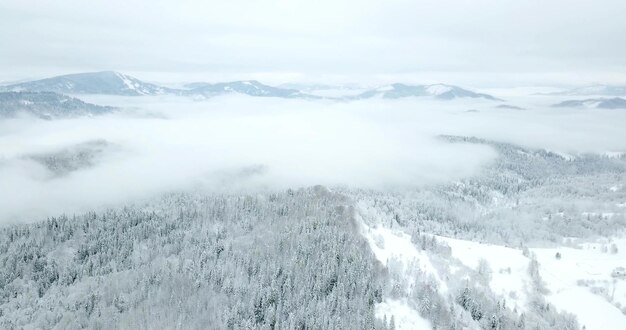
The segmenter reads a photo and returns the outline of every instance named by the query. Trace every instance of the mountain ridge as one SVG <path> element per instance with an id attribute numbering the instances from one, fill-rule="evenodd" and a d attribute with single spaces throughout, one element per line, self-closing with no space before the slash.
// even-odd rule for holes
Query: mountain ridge
<path id="1" fill-rule="evenodd" d="M 553 107 L 563 107 L 582 108 L 605 109 L 626 109 L 626 99 L 615 97 L 613 98 L 600 98 L 577 100 L 567 100 L 553 105 Z"/>
<path id="2" fill-rule="evenodd" d="M 136 78 L 114 71 L 102 71 L 98 72 L 90 72 L 69 74 L 4 86 L 4 90 L 9 91 L 53 92 L 63 94 L 105 94 L 131 96 L 164 94 L 170 91 L 170 89 L 142 81 Z"/>
<path id="3" fill-rule="evenodd" d="M 494 101 L 503 101 L 489 94 L 477 93 L 454 85 L 442 84 L 416 85 L 411 85 L 400 83 L 395 83 L 383 86 L 369 90 L 350 98 L 355 99 L 364 99 L 378 97 L 385 99 L 396 99 L 408 97 L 433 97 L 442 100 L 450 100 L 458 98 L 482 98 Z"/>
<path id="4" fill-rule="evenodd" d="M 196 96 L 210 97 L 225 94 L 237 93 L 257 97 L 269 97 L 315 99 L 348 100 L 355 100 L 379 97 L 387 99 L 395 99 L 409 97 L 431 97 L 442 100 L 450 100 L 460 98 L 479 98 L 496 101 L 502 100 L 488 94 L 474 92 L 457 86 L 445 84 L 415 85 L 400 83 L 395 83 L 368 90 L 356 95 L 348 96 L 324 96 L 314 95 L 295 88 L 287 87 L 290 85 L 273 86 L 267 85 L 255 80 L 240 80 L 214 83 L 202 82 L 189 83 L 180 88 L 170 88 L 143 81 L 129 75 L 114 71 L 100 71 L 70 74 L 12 84 L 0 87 L 0 90 L 16 92 L 24 91 L 37 92 L 53 92 L 61 94 L 95 94 L 129 96 L 158 95 Z"/>

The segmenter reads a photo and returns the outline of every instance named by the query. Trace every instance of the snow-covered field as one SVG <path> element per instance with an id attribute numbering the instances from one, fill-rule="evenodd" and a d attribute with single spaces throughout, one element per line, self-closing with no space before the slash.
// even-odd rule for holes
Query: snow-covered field
<path id="1" fill-rule="evenodd" d="M 516 307 L 519 312 L 526 310 L 528 301 L 528 291 L 531 285 L 531 280 L 528 273 L 528 267 L 530 259 L 523 255 L 521 250 L 502 246 L 481 243 L 438 236 L 434 236 L 438 239 L 444 242 L 450 246 L 453 258 L 457 259 L 464 265 L 472 269 L 477 269 L 481 260 L 486 260 L 490 268 L 490 279 L 489 284 L 492 291 L 508 301 L 510 307 Z"/>
<path id="2" fill-rule="evenodd" d="M 588 329 L 626 329 L 626 315 L 616 306 L 626 306 L 626 280 L 611 277 L 612 271 L 619 266 L 626 268 L 626 238 L 620 238 L 613 241 L 619 252 L 612 254 L 610 250 L 602 253 L 601 244 L 584 244 L 579 248 L 562 247 L 558 248 L 533 248 L 529 250 L 536 255 L 539 266 L 539 272 L 549 291 L 545 296 L 547 300 L 558 309 L 569 312 L 577 316 L 580 324 Z M 453 256 L 471 268 L 477 268 L 480 259 L 485 259 L 493 270 L 490 283 L 491 289 L 516 305 L 519 310 L 525 310 L 527 302 L 527 295 L 531 285 L 528 269 L 530 259 L 522 254 L 522 250 L 494 245 L 448 238 L 439 237 L 451 247 Z M 557 253 L 561 255 L 560 259 L 555 258 Z"/>
<path id="3" fill-rule="evenodd" d="M 611 248 L 605 249 L 601 248 L 606 243 L 581 244 L 581 248 L 546 248 L 530 249 L 536 254 L 540 267 L 540 272 L 550 292 L 545 298 L 556 307 L 574 314 L 578 317 L 580 324 L 590 330 L 595 329 L 626 329 L 626 278 L 615 278 L 610 275 L 618 267 L 626 267 L 626 238 L 622 237 L 611 242 L 617 247 L 617 253 L 612 253 Z M 561 256 L 560 260 L 555 257 L 558 252 Z M 622 308 L 622 312 L 618 306 Z"/>
<path id="4" fill-rule="evenodd" d="M 416 273 L 412 272 L 417 268 L 411 266 L 419 265 L 417 269 L 429 272 L 433 274 L 437 274 L 428 257 L 423 251 L 418 251 L 411 241 L 410 235 L 400 232 L 395 232 L 381 226 L 373 228 L 368 226 L 361 221 L 362 227 L 362 231 L 376 257 L 384 266 L 388 266 L 391 259 L 399 261 L 401 265 L 400 275 L 409 278 L 410 288 L 414 285 Z M 375 313 L 377 318 L 390 320 L 393 316 L 396 329 L 432 329 L 429 321 L 420 316 L 417 310 L 408 304 L 407 299 L 399 300 L 384 297 L 383 302 L 376 305 Z"/>
<path id="5" fill-rule="evenodd" d="M 532 292 L 536 292 L 538 285 L 547 289 L 544 293 L 545 301 L 559 311 L 570 313 L 576 316 L 580 326 L 586 329 L 626 329 L 626 276 L 612 276 L 615 270 L 626 266 L 626 237 L 599 240 L 595 243 L 566 244 L 569 247 L 531 248 L 524 252 L 522 248 L 515 248 L 432 235 L 437 241 L 450 247 L 451 255 L 447 272 L 434 266 L 430 252 L 421 249 L 411 241 L 411 236 L 399 227 L 391 229 L 381 224 L 376 225 L 363 219 L 370 219 L 380 216 L 375 210 L 361 207 L 357 219 L 361 224 L 361 231 L 377 259 L 394 274 L 406 277 L 409 283 L 408 292 L 417 284 L 417 277 L 427 274 L 436 280 L 440 293 L 445 297 L 451 297 L 446 279 L 469 276 L 460 269 L 464 267 L 487 273 L 489 289 L 505 301 L 508 307 L 519 314 L 529 311 Z M 417 309 L 409 300 L 392 297 L 384 297 L 382 302 L 376 306 L 376 318 L 390 320 L 393 315 L 396 329 L 431 329 L 430 322 L 421 316 Z M 541 283 L 537 284 L 530 273 L 529 268 L 533 259 L 538 262 L 538 270 Z"/>
<path id="6" fill-rule="evenodd" d="M 618 253 L 611 253 L 610 247 L 603 252 L 602 245 L 608 244 L 581 244 L 580 248 L 563 247 L 559 248 L 533 248 L 529 250 L 535 254 L 539 265 L 539 272 L 549 292 L 545 296 L 546 300 L 556 308 L 576 315 L 580 325 L 590 329 L 626 329 L 626 278 L 612 278 L 612 271 L 618 267 L 626 267 L 626 238 L 621 237 L 612 241 L 618 249 Z M 531 259 L 523 255 L 522 250 L 500 246 L 436 236 L 451 247 L 453 257 L 457 259 L 470 268 L 477 268 L 481 259 L 485 259 L 492 269 L 490 286 L 494 293 L 499 294 L 517 307 L 520 312 L 527 309 L 529 291 L 532 285 L 532 281 L 529 275 L 528 268 Z M 559 260 L 556 256 L 557 252 L 562 256 Z"/>

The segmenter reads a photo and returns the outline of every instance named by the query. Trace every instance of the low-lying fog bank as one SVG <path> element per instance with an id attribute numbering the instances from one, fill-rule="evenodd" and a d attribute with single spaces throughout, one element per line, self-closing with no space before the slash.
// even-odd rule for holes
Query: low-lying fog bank
<path id="1" fill-rule="evenodd" d="M 49 215 L 78 212 L 99 207 L 111 206 L 173 190 L 197 188 L 219 191 L 280 189 L 321 184 L 372 188 L 409 187 L 447 182 L 469 176 L 498 156 L 489 146 L 474 144 L 449 144 L 435 138 L 441 134 L 479 137 L 570 154 L 586 152 L 620 152 L 626 150 L 626 134 L 616 122 L 626 122 L 626 113 L 621 111 L 569 110 L 549 108 L 550 98 L 511 99 L 505 102 L 529 109 L 520 111 L 495 107 L 500 103 L 489 101 L 462 100 L 446 102 L 429 100 L 371 100 L 351 102 L 315 101 L 229 96 L 203 100 L 174 97 L 123 97 L 83 96 L 84 101 L 123 108 L 116 113 L 97 117 L 48 121 L 24 118 L 0 121 L 0 223 L 35 221 Z M 50 162 L 61 162 L 62 175 L 58 175 L 59 165 L 50 166 Z"/>

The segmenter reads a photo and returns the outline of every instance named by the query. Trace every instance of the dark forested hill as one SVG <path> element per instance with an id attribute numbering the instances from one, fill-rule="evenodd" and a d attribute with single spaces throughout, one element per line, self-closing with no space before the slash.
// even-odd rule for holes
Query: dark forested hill
<path id="1" fill-rule="evenodd" d="M 27 92 L 0 92 L 0 118 L 10 118 L 22 115 L 28 115 L 44 119 L 74 118 L 76 117 L 100 115 L 112 112 L 115 108 L 87 103 L 75 98 L 52 92 Z"/>

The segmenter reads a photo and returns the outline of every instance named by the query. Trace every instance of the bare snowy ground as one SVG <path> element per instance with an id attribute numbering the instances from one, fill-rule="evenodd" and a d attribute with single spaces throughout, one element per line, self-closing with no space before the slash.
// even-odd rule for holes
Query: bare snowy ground
<path id="1" fill-rule="evenodd" d="M 570 247 L 531 249 L 536 255 L 540 265 L 540 272 L 550 292 L 545 298 L 556 307 L 577 315 L 580 324 L 590 330 L 595 329 L 626 329 L 626 279 L 611 277 L 612 271 L 618 267 L 626 267 L 626 237 L 622 237 L 613 241 L 618 250 L 617 254 L 603 249 L 606 243 L 582 244 L 580 249 Z M 561 255 L 560 259 L 555 258 L 557 251 Z"/>
<path id="2" fill-rule="evenodd" d="M 618 306 L 626 307 L 626 280 L 612 278 L 611 273 L 615 268 L 626 265 L 626 238 L 613 240 L 620 252 L 613 254 L 609 251 L 602 252 L 601 244 L 585 244 L 578 248 L 563 247 L 557 248 L 536 248 L 530 249 L 536 256 L 539 263 L 539 272 L 549 291 L 544 297 L 556 308 L 576 315 L 580 324 L 588 329 L 626 329 L 626 316 Z M 530 259 L 522 254 L 521 250 L 512 248 L 442 237 L 437 237 L 444 241 L 451 247 L 453 256 L 469 267 L 476 268 L 480 259 L 485 259 L 492 268 L 490 286 L 494 292 L 505 297 L 521 311 L 526 310 L 531 282 L 528 271 Z M 556 258 L 557 253 L 561 253 L 561 259 Z"/>
<path id="3" fill-rule="evenodd" d="M 493 293 L 506 301 L 508 307 L 520 314 L 529 311 L 530 294 L 535 288 L 528 269 L 533 257 L 538 261 L 540 276 L 547 291 L 544 296 L 547 302 L 559 311 L 567 312 L 576 315 L 580 325 L 588 329 L 626 329 L 626 276 L 616 277 L 611 274 L 619 267 L 626 267 L 626 237 L 600 240 L 596 243 L 567 244 L 572 247 L 532 248 L 525 254 L 521 249 L 433 235 L 429 236 L 450 247 L 451 253 L 448 267 L 436 267 L 429 251 L 422 250 L 412 242 L 411 236 L 399 227 L 391 229 L 381 223 L 373 224 L 370 220 L 377 217 L 376 210 L 360 204 L 358 219 L 361 224 L 361 231 L 378 260 L 389 269 L 392 276 L 406 276 L 409 283 L 406 294 L 410 296 L 411 290 L 416 284 L 416 276 L 431 275 L 436 281 L 443 297 L 450 297 L 447 279 L 469 277 L 464 268 L 477 270 L 487 265 L 488 285 Z M 389 320 L 393 315 L 397 329 L 431 329 L 429 321 L 423 318 L 409 300 L 383 296 L 383 302 L 376 306 L 376 317 Z"/>
<path id="4" fill-rule="evenodd" d="M 488 264 L 490 268 L 490 279 L 489 284 L 492 291 L 509 301 L 509 307 L 514 307 L 521 312 L 526 310 L 528 301 L 528 294 L 531 284 L 531 280 L 528 274 L 528 267 L 530 259 L 523 255 L 521 250 L 497 245 L 477 243 L 477 242 L 456 239 L 439 236 L 434 236 L 449 245 L 451 249 L 452 256 L 471 269 L 477 269 L 481 260 L 485 260 Z"/>
<path id="5" fill-rule="evenodd" d="M 402 276 L 410 279 L 408 291 L 415 285 L 415 269 L 429 272 L 433 274 L 437 274 L 428 257 L 423 251 L 418 251 L 411 241 L 410 236 L 402 232 L 390 230 L 381 226 L 375 227 L 370 227 L 364 223 L 362 218 L 357 215 L 362 227 L 361 229 L 377 259 L 387 268 L 391 260 L 395 260 L 399 262 L 399 267 L 395 270 Z M 397 330 L 410 329 L 432 329 L 430 322 L 422 317 L 417 310 L 408 303 L 406 299 L 392 299 L 388 297 L 384 297 L 382 302 L 376 305 L 375 310 L 376 318 L 390 320 L 393 316 L 395 325 Z M 408 295 L 411 292 L 404 292 Z"/>

